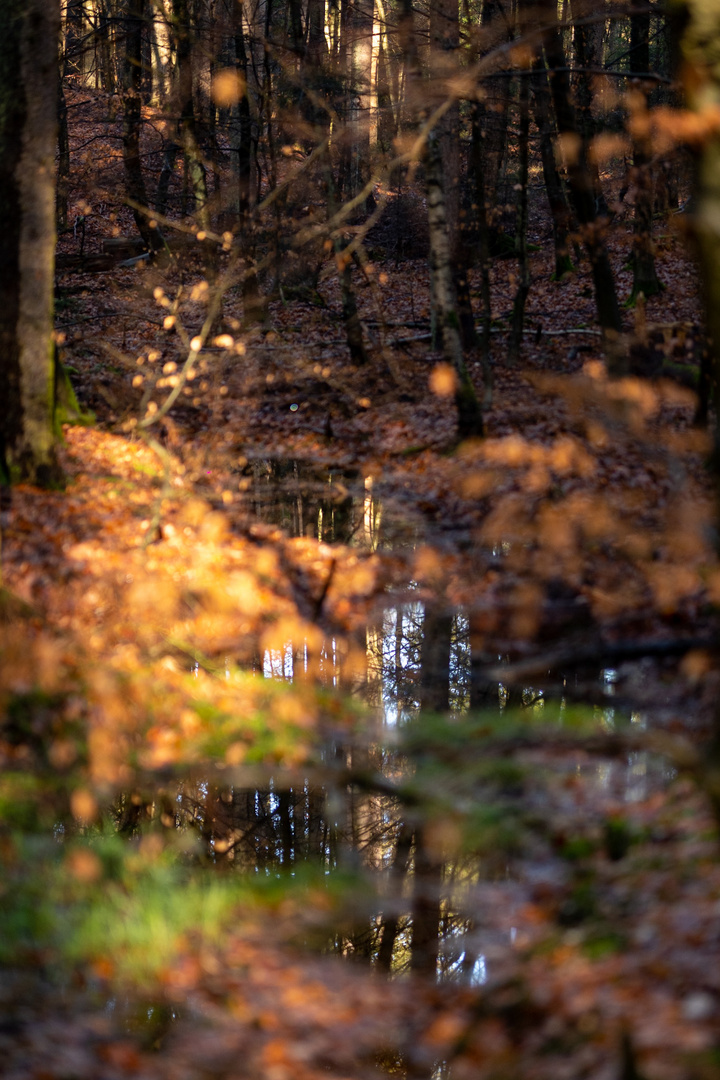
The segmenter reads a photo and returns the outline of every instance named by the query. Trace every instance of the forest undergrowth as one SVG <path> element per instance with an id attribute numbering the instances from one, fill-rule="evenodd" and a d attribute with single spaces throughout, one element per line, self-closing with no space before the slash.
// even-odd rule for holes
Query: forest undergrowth
<path id="1" fill-rule="evenodd" d="M 546 244 L 550 226 L 538 189 L 531 212 L 532 278 L 521 364 L 511 370 L 504 360 L 517 271 L 511 258 L 492 263 L 492 401 L 485 409 L 486 439 L 456 446 L 452 375 L 432 350 L 427 261 L 398 259 L 379 243 L 352 277 L 369 353 L 366 366 L 348 362 L 337 263 L 327 252 L 311 289 L 278 289 L 259 324 L 247 327 L 238 287 L 228 288 L 210 334 L 194 349 L 231 248 L 222 254 L 216 281 L 192 247 L 168 263 L 79 272 L 61 259 L 98 253 L 103 240 L 132 234 L 131 215 L 116 202 L 120 168 L 96 105 L 85 90 L 70 98 L 78 146 L 94 131 L 93 185 L 78 168 L 72 202 L 83 228 L 60 237 L 55 331 L 79 401 L 97 420 L 64 428 L 64 491 L 15 487 L 2 519 L 2 780 L 5 930 L 0 978 L 2 1074 L 20 1078 L 259 1076 L 288 1080 L 386 1074 L 391 1076 L 674 1078 L 715 1076 L 720 985 L 720 866 L 702 748 L 711 731 L 717 694 L 715 605 L 720 593 L 708 433 L 694 425 L 695 395 L 688 387 L 701 317 L 697 279 L 676 214 L 655 221 L 660 296 L 625 312 L 628 339 L 642 347 L 662 378 L 607 379 L 587 264 L 555 284 Z M 438 872 L 445 942 L 436 979 L 412 969 L 400 929 L 390 978 L 331 954 L 371 960 L 377 952 L 377 871 L 383 910 L 402 909 L 408 886 L 393 887 L 387 838 L 340 847 L 333 874 L 293 864 L 291 875 L 231 873 L 244 859 L 216 823 L 225 790 L 273 785 L 295 791 L 313 786 L 336 793 L 370 792 L 366 818 L 413 821 Z M 496 694 L 486 712 L 466 714 L 467 698 L 447 717 L 417 718 L 421 673 L 409 664 L 410 739 L 377 727 L 387 677 L 374 671 L 370 636 L 389 610 L 424 604 L 425 619 L 462 615 L 470 653 Z M 610 244 L 621 295 L 631 287 L 629 210 L 619 205 Z M 161 410 L 188 356 L 194 376 L 175 405 L 152 426 L 141 422 Z M 197 883 L 188 868 L 211 865 L 219 877 Z M 483 394 L 483 365 L 471 355 L 470 374 Z"/>

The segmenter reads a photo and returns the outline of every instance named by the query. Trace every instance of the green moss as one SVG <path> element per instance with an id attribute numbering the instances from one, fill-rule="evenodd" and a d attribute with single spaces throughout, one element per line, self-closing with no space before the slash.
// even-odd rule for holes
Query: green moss
<path id="1" fill-rule="evenodd" d="M 583 951 L 590 960 L 600 960 L 606 957 L 623 951 L 627 946 L 627 942 L 623 935 L 611 930 L 597 930 L 586 937 L 582 946 Z"/>

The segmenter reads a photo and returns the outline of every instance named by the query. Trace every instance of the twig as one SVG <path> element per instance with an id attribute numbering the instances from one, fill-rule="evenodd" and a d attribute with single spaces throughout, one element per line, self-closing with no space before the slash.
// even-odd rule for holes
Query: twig
<path id="1" fill-rule="evenodd" d="M 504 682 L 513 682 L 560 668 L 573 668 L 597 661 L 619 662 L 650 657 L 680 656 L 694 650 L 717 650 L 717 640 L 714 636 L 642 642 L 597 643 L 584 648 L 557 650 L 515 662 L 505 667 L 494 665 L 486 671 L 487 678 Z"/>

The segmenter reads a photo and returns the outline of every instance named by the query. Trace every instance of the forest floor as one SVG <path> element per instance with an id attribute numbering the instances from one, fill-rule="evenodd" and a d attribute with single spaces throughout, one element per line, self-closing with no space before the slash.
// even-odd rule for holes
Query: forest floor
<path id="1" fill-rule="evenodd" d="M 348 363 L 336 263 L 323 261 L 316 289 L 271 299 L 263 324 L 245 330 L 239 288 L 225 292 L 215 340 L 195 356 L 196 375 L 178 404 L 142 437 L 138 425 L 150 401 L 161 406 L 204 321 L 213 288 L 192 250 L 164 269 L 143 264 L 94 273 L 58 272 L 56 326 L 79 399 L 98 417 L 94 426 L 67 426 L 60 454 L 68 485 L 56 493 L 18 486 L 3 516 L 2 690 L 5 697 L 39 690 L 63 698 L 63 725 L 80 719 L 89 727 L 89 752 L 70 799 L 76 821 L 93 821 L 102 802 L 154 775 L 164 782 L 208 756 L 212 734 L 187 707 L 199 688 L 226 713 L 268 715 L 267 730 L 233 727 L 221 749 L 224 769 L 270 761 L 292 778 L 311 766 L 318 731 L 350 731 L 354 706 L 319 703 L 314 690 L 215 681 L 228 659 L 256 672 L 265 654 L 299 641 L 333 642 L 346 686 L 363 679 L 365 632 L 392 599 L 412 597 L 469 615 L 473 649 L 492 674 L 503 657 L 508 685 L 569 689 L 602 712 L 601 733 L 613 735 L 597 673 L 613 667 L 616 703 L 631 721 L 599 750 L 593 735 L 532 741 L 512 749 L 523 770 L 521 801 L 526 829 L 504 871 L 487 855 L 487 874 L 457 884 L 458 906 L 475 913 L 468 941 L 488 967 L 484 980 L 431 982 L 405 973 L 388 982 L 362 967 L 300 950 L 293 942 L 335 912 L 333 899 L 316 887 L 245 914 L 215 940 L 187 933 L 150 989 L 138 990 L 109 948 L 59 982 L 50 952 L 0 971 L 0 1073 L 19 1078 L 262 1076 L 277 1080 L 374 1075 L 435 1076 L 448 1065 L 456 1077 L 700 1078 L 716 1074 L 720 1009 L 720 863 L 701 759 L 717 699 L 715 510 L 705 467 L 710 437 L 693 425 L 694 395 L 674 380 L 606 379 L 586 261 L 562 283 L 552 283 L 548 224 L 538 188 L 531 225 L 532 283 L 521 366 L 509 370 L 503 361 L 516 272 L 513 259 L 493 263 L 493 388 L 485 440 L 456 447 L 454 408 L 440 356 L 431 351 L 427 261 L 393 259 L 378 243 L 368 273 L 352 272 L 371 360 L 362 368 Z M 701 319 L 697 277 L 670 216 L 656 222 L 659 275 L 668 288 L 640 313 L 627 309 L 628 334 L 653 337 L 683 367 Z M 259 484 L 269 463 L 311 473 L 310 504 L 329 469 L 340 486 L 334 509 L 352 499 L 351 529 L 318 533 L 318 514 L 300 509 L 295 536 Z M 85 216 L 84 253 L 132 227 L 113 190 L 120 182 L 117 156 L 98 185 L 94 161 L 79 156 L 72 205 Z M 24 742 L 5 730 L 0 746 L 4 768 L 33 767 L 45 753 L 58 771 L 76 769 L 70 741 L 52 722 Z M 631 220 L 620 213 L 609 237 L 621 297 L 630 293 Z M 74 144 L 109 135 L 84 91 L 75 101 Z M 97 884 L 100 863 L 69 844 L 67 871 L 79 886 Z M 11 875 L 22 859 L 4 830 L 1 855 Z M 439 851 L 454 847 L 449 815 L 437 830 Z M 137 845 L 140 864 L 158 855 L 154 834 Z M 79 237 L 61 236 L 59 254 L 78 254 Z M 482 365 L 471 356 L 471 375 L 482 394 Z"/>

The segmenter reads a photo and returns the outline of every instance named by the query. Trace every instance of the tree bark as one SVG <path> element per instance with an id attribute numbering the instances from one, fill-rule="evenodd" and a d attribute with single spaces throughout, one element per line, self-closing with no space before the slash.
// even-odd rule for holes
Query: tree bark
<path id="1" fill-rule="evenodd" d="M 422 634 L 421 657 L 420 704 L 424 710 L 440 713 L 447 712 L 449 707 L 450 687 L 450 668 L 452 621 L 452 615 L 433 600 L 426 603 Z"/>
<path id="2" fill-rule="evenodd" d="M 430 852 L 426 843 L 425 832 L 422 826 L 418 826 L 415 831 L 412 915 L 411 971 L 432 977 L 436 977 L 440 939 L 441 908 L 440 895 L 442 876 L 442 865 Z"/>
<path id="3" fill-rule="evenodd" d="M 55 154 L 57 135 L 58 50 L 60 27 L 59 0 L 4 0 L 0 5 L 0 234 L 3 240 L 3 258 L 0 262 L 0 454 L 4 466 L 22 478 L 45 485 L 59 483 L 61 476 L 54 452 L 54 373 L 53 306 L 55 229 Z"/>
<path id="4" fill-rule="evenodd" d="M 538 56 L 533 66 L 532 88 L 534 119 L 539 133 L 544 182 L 553 223 L 553 234 L 555 254 L 555 268 L 553 278 L 557 281 L 561 280 L 565 274 L 573 270 L 569 241 L 570 221 L 570 210 L 555 159 L 554 144 L 554 131 L 551 114 L 551 100 L 544 57 Z"/>
<path id="5" fill-rule="evenodd" d="M 136 225 L 145 245 L 149 251 L 159 250 L 163 245 L 163 238 L 159 228 L 151 229 L 145 209 L 148 203 L 140 153 L 140 136 L 142 120 L 142 35 L 144 0 L 128 0 L 125 21 L 125 46 L 123 92 L 123 127 L 122 131 L 123 161 L 127 192 Z"/>
<path id="6" fill-rule="evenodd" d="M 61 231 L 67 228 L 69 207 L 70 161 L 70 148 L 67 107 L 64 92 L 61 70 L 59 67 L 58 72 L 58 155 L 56 205 L 58 225 Z"/>
<path id="7" fill-rule="evenodd" d="M 528 208 L 529 132 L 529 102 L 530 70 L 521 72 L 519 108 L 518 177 L 517 184 L 519 188 L 516 221 L 516 250 L 518 261 L 519 279 L 513 306 L 511 330 L 508 348 L 508 362 L 511 366 L 516 364 L 520 357 L 524 323 L 525 308 L 530 286 L 530 271 L 527 244 Z"/>
<path id="8" fill-rule="evenodd" d="M 570 200 L 580 226 L 591 266 L 599 324 L 603 330 L 609 371 L 614 374 L 622 374 L 626 367 L 626 358 L 620 343 L 622 322 L 613 273 L 603 235 L 602 224 L 597 219 L 593 182 L 587 159 L 587 146 L 580 132 L 575 109 L 571 96 L 566 59 L 557 22 L 557 6 L 553 0 L 543 0 L 547 28 L 544 33 L 544 43 L 559 136 L 566 156 Z"/>
<path id="9" fill-rule="evenodd" d="M 714 448 L 710 464 L 716 489 L 716 519 L 720 518 L 720 136 L 710 133 L 697 152 L 693 223 L 698 247 L 711 355 L 710 394 L 715 413 Z M 720 108 L 720 74 L 717 67 L 715 45 L 720 36 L 720 0 L 691 0 L 685 3 L 680 0 L 671 6 L 675 38 L 680 48 L 681 69 L 689 108 L 703 110 Z M 712 744 L 705 758 L 704 784 L 716 818 L 720 823 L 720 704 L 716 704 Z"/>
<path id="10" fill-rule="evenodd" d="M 505 78 L 490 78 L 485 85 L 486 95 L 482 109 L 485 186 L 487 199 L 492 200 L 492 206 L 497 205 L 499 184 L 507 147 L 509 92 L 509 80 Z M 484 0 L 481 17 L 481 27 L 485 38 L 484 47 L 490 49 L 509 39 L 510 28 L 507 13 L 502 0 Z"/>
<path id="11" fill-rule="evenodd" d="M 480 290 L 482 302 L 482 322 L 481 349 L 487 393 L 487 387 L 492 378 L 491 359 L 491 323 L 492 319 L 491 304 L 490 261 L 490 243 L 488 217 L 486 203 L 486 189 L 484 168 L 485 162 L 482 143 L 482 103 L 475 102 L 472 109 L 471 131 L 470 168 L 472 178 L 474 207 L 477 217 L 478 245 L 478 256 L 481 278 Z"/>
<path id="12" fill-rule="evenodd" d="M 633 251 L 633 284 L 630 302 L 634 303 L 642 293 L 646 299 L 661 292 L 663 287 L 657 276 L 652 239 L 652 221 L 654 190 L 650 147 L 646 136 L 636 136 L 633 142 L 633 165 L 636 192 Z M 650 32 L 650 9 L 643 10 L 637 9 L 631 14 L 631 56 L 634 69 L 641 73 L 649 72 L 650 64 L 649 36 Z M 636 93 L 640 96 L 639 107 L 643 112 L 647 106 L 644 89 L 638 85 Z"/>
<path id="13" fill-rule="evenodd" d="M 205 230 L 209 227 L 208 188 L 206 171 L 198 143 L 196 119 L 193 98 L 193 50 L 194 44 L 188 0 L 173 0 L 173 19 L 177 48 L 177 120 L 178 139 L 184 150 L 194 201 L 195 211 L 201 228 Z"/>
<path id="14" fill-rule="evenodd" d="M 445 361 L 454 368 L 456 376 L 455 400 L 458 418 L 458 438 L 483 437 L 484 431 L 482 411 L 465 363 L 459 325 L 451 256 L 447 228 L 442 165 L 437 137 L 431 133 L 428 143 L 425 163 L 430 244 L 431 285 L 437 328 L 439 332 Z"/>
<path id="15" fill-rule="evenodd" d="M 603 22 L 592 20 L 587 23 L 583 21 L 583 16 L 596 14 L 598 6 L 587 4 L 573 14 L 577 20 L 575 28 L 575 53 L 577 64 L 577 92 L 578 118 L 581 135 L 585 146 L 589 146 L 596 133 L 597 127 L 592 111 L 592 80 L 591 71 L 602 67 Z M 609 208 L 603 191 L 597 162 L 593 159 L 586 162 L 593 189 L 596 215 L 609 216 Z"/>

